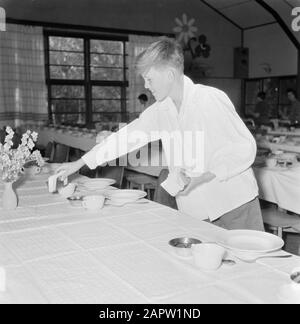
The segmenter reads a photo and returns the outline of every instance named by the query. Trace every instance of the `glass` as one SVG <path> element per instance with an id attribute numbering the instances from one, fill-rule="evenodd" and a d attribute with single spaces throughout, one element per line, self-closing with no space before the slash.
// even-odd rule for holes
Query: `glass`
<path id="1" fill-rule="evenodd" d="M 71 66 L 65 65 L 67 66 L 50 66 L 50 78 L 55 79 L 80 79 L 80 80 L 84 79 L 84 68 L 82 67 Z"/>
<path id="2" fill-rule="evenodd" d="M 82 38 L 64 37 L 54 36 L 50 36 L 49 39 L 49 49 L 52 50 L 59 50 L 74 51 L 83 52 L 84 48 L 84 43 Z"/>

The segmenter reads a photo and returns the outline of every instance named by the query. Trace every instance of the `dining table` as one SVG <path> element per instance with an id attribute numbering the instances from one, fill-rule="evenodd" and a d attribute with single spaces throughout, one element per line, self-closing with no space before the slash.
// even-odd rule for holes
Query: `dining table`
<path id="1" fill-rule="evenodd" d="M 276 204 L 281 208 L 295 213 L 300 215 L 300 163 L 296 161 L 293 165 L 289 166 L 281 166 L 277 165 L 273 167 L 254 165 L 254 173 L 258 184 L 259 190 L 259 197 L 264 200 Z"/>
<path id="2" fill-rule="evenodd" d="M 42 169 L 40 174 L 23 176 L 13 185 L 18 197 L 18 207 L 13 210 L 5 210 L 0 206 L 0 269 L 4 270 L 6 275 L 5 288 L 0 293 L 0 304 L 22 303 L 57 304 L 81 303 L 96 304 L 163 304 L 178 303 L 182 304 L 253 303 L 283 303 L 282 291 L 288 287 L 300 287 L 291 281 L 290 275 L 294 269 L 300 266 L 300 257 L 293 255 L 287 258 L 263 258 L 250 263 L 239 260 L 229 248 L 226 257 L 235 261 L 234 265 L 223 264 L 216 271 L 205 271 L 196 266 L 192 257 L 180 257 L 168 243 L 171 239 L 181 237 L 191 237 L 206 242 L 218 242 L 219 237 L 230 232 L 205 221 L 151 201 L 145 200 L 120 206 L 105 204 L 103 208 L 97 211 L 87 211 L 80 205 L 72 206 L 69 201 L 58 193 L 50 193 L 47 186 L 48 172 Z M 79 174 L 68 180 L 77 185 L 83 178 Z M 0 198 L 5 186 L 0 182 Z"/>

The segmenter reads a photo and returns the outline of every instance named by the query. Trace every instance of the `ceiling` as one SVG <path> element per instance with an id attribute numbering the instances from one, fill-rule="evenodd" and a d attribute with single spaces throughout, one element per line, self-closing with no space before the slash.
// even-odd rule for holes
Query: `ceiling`
<path id="1" fill-rule="evenodd" d="M 294 7 L 300 7 L 300 0 L 200 0 L 204 3 L 242 30 L 245 30 L 270 24 L 279 24 L 296 46 L 298 49 L 300 42 L 300 32 L 296 32 L 292 30 L 292 21 L 295 17 L 291 16 L 291 12 Z"/>
<path id="2" fill-rule="evenodd" d="M 259 25 L 273 23 L 277 23 L 274 17 L 259 4 L 254 0 L 205 0 L 202 1 L 217 11 L 237 26 L 242 29 L 250 28 Z"/>

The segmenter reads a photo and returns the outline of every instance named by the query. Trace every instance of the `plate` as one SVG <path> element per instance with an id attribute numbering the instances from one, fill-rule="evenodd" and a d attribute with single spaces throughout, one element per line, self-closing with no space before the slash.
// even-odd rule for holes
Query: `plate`
<path id="1" fill-rule="evenodd" d="M 86 190 L 104 189 L 113 184 L 116 182 L 114 179 L 106 178 L 98 178 L 94 179 L 90 179 L 82 180 L 78 181 L 78 184 L 84 186 Z"/>
<path id="2" fill-rule="evenodd" d="M 275 235 L 265 232 L 250 230 L 230 230 L 225 232 L 222 236 L 218 238 L 218 243 L 224 247 L 231 250 L 236 251 L 252 253 L 266 253 L 278 250 L 282 248 L 285 242 L 279 237 Z"/>
<path id="3" fill-rule="evenodd" d="M 114 202 L 118 203 L 119 202 L 126 202 L 133 201 L 137 200 L 146 196 L 147 194 L 146 192 L 141 190 L 125 189 L 121 189 L 119 190 L 118 190 L 107 192 L 107 198 Z"/>

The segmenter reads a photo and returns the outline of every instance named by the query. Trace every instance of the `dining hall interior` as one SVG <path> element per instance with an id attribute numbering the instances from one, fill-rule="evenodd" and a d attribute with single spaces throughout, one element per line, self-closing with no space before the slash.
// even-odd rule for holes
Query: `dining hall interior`
<path id="1" fill-rule="evenodd" d="M 258 304 L 300 303 L 300 0 L 0 0 L 0 304 L 24 303 L 155 304 L 201 304 L 230 303 Z M 154 117 L 162 131 L 170 132 L 177 124 L 189 132 L 199 128 L 203 134 L 199 146 L 202 153 L 212 155 L 196 161 L 201 172 L 196 174 L 195 164 L 189 169 L 185 164 L 173 167 L 171 143 L 166 135 L 140 139 L 127 147 L 123 139 L 142 129 L 149 132 L 156 127 Z M 172 65 L 151 65 L 140 74 L 139 65 L 154 43 L 180 44 L 183 60 L 181 73 Z M 182 100 L 178 107 L 174 99 L 182 93 L 171 90 L 164 98 L 151 82 L 164 85 L 164 74 L 177 85 L 184 81 Z M 250 202 L 257 202 L 252 223 L 261 221 L 262 231 L 248 220 L 255 209 L 247 210 L 247 227 L 236 224 L 241 208 Z M 194 146 L 181 142 L 174 145 L 183 154 L 199 152 Z M 186 98 L 198 90 L 198 105 Z M 236 215 L 227 216 L 234 208 Z M 161 76 L 155 80 L 156 71 Z M 150 80 L 151 70 L 155 78 Z"/>

